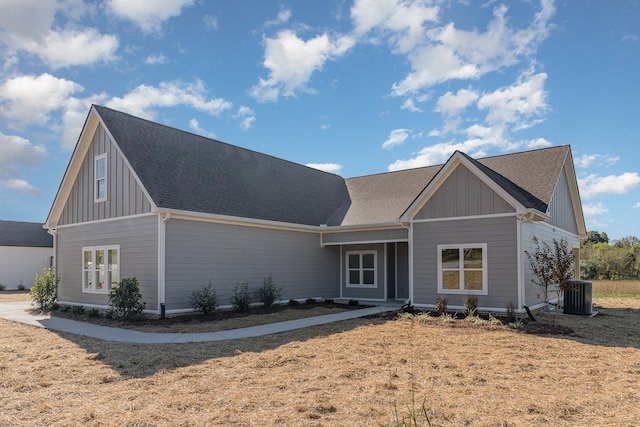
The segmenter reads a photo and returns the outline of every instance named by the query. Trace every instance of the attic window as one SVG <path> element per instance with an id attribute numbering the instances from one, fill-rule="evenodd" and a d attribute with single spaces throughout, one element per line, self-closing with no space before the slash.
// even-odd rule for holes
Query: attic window
<path id="1" fill-rule="evenodd" d="M 95 198 L 95 202 L 102 202 L 107 200 L 107 154 L 105 153 L 95 157 L 94 171 L 95 181 L 95 186 L 94 190 Z"/>

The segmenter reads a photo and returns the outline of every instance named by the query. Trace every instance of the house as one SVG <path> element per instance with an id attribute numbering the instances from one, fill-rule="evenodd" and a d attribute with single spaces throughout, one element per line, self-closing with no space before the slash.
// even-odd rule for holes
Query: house
<path id="1" fill-rule="evenodd" d="M 212 282 L 221 300 L 227 302 L 236 283 L 247 281 L 255 287 L 269 274 L 284 290 L 284 299 L 327 298 L 367 301 L 409 301 L 417 307 L 431 307 L 439 296 L 447 296 L 450 308 L 461 307 L 464 296 L 477 295 L 480 309 L 500 312 L 511 303 L 519 310 L 544 304 L 540 289 L 533 285 L 525 251 L 533 249 L 532 237 L 545 241 L 566 238 L 578 257 L 579 239 L 586 231 L 570 147 L 566 145 L 478 159 L 456 152 L 442 165 L 344 179 L 339 176 L 145 120 L 101 106 L 92 106 L 45 224 L 54 238 L 56 271 L 61 280 L 58 291 L 59 302 L 101 308 L 108 306 L 108 292 L 121 278 L 136 276 L 149 313 L 190 311 L 188 300 L 191 291 Z"/>
<path id="2" fill-rule="evenodd" d="M 0 220 L 0 283 L 7 289 L 28 289 L 33 285 L 36 274 L 42 275 L 44 269 L 51 267 L 53 254 L 53 239 L 43 227 L 42 223 Z"/>

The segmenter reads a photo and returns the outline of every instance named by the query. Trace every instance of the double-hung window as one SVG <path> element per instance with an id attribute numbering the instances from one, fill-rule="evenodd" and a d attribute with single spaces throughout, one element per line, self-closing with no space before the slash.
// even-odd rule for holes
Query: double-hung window
<path id="1" fill-rule="evenodd" d="M 467 245 L 438 245 L 437 249 L 438 253 L 438 293 L 444 293 L 476 294 L 485 295 L 488 293 L 487 280 L 487 244 L 469 244 Z"/>
<path id="2" fill-rule="evenodd" d="M 83 292 L 92 293 L 108 293 L 108 291 L 119 283 L 119 257 L 120 249 L 118 245 L 113 246 L 95 247 L 84 247 L 82 251 L 83 263 L 83 276 L 82 280 L 83 286 Z"/>
<path id="3" fill-rule="evenodd" d="M 376 265 L 377 251 L 362 251 L 356 252 L 348 251 L 346 254 L 346 261 L 347 265 L 346 272 L 346 287 L 358 287 L 373 288 L 377 287 L 377 276 Z"/>
<path id="4" fill-rule="evenodd" d="M 102 202 L 107 200 L 107 154 L 105 153 L 95 157 L 94 166 L 94 188 L 95 202 Z"/>

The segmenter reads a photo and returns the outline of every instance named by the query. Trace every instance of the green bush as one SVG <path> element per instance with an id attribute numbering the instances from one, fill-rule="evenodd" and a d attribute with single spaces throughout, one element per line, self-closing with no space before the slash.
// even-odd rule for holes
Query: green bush
<path id="1" fill-rule="evenodd" d="M 6 285 L 4 285 L 4 284 L 0 282 L 0 291 L 2 291 L 6 290 Z"/>
<path id="2" fill-rule="evenodd" d="M 137 278 L 123 278 L 118 285 L 110 290 L 109 295 L 109 303 L 111 316 L 116 319 L 137 320 L 143 317 L 144 311 L 147 305 L 142 300 L 142 296 L 139 290 Z"/>
<path id="3" fill-rule="evenodd" d="M 207 286 L 204 286 L 198 289 L 193 290 L 189 298 L 189 302 L 192 308 L 197 312 L 201 312 L 206 315 L 216 312 L 219 304 L 217 294 L 211 283 Z"/>
<path id="4" fill-rule="evenodd" d="M 271 275 L 265 277 L 261 286 L 255 290 L 255 299 L 263 304 L 264 307 L 271 307 L 275 302 L 280 300 L 282 296 L 283 290 L 282 286 L 277 286 L 276 282 L 275 284 Z"/>
<path id="5" fill-rule="evenodd" d="M 248 282 L 242 282 L 235 285 L 233 293 L 230 300 L 232 306 L 235 311 L 240 313 L 244 313 L 249 311 L 251 303 L 251 294 L 250 294 Z"/>
<path id="6" fill-rule="evenodd" d="M 294 299 L 290 299 L 288 302 L 288 305 L 291 306 L 296 306 L 300 304 L 299 301 L 298 301 Z"/>
<path id="7" fill-rule="evenodd" d="M 351 298 L 348 302 L 348 305 L 351 306 L 358 306 L 359 304 L 358 300 L 352 299 Z"/>
<path id="8" fill-rule="evenodd" d="M 317 302 L 315 298 L 307 298 L 305 302 L 306 302 L 307 305 L 312 305 L 317 303 L 315 302 Z"/>
<path id="9" fill-rule="evenodd" d="M 90 317 L 95 318 L 100 316 L 100 313 L 98 309 L 92 308 L 88 310 L 87 315 Z"/>
<path id="10" fill-rule="evenodd" d="M 71 306 L 71 313 L 76 314 L 83 314 L 85 313 L 85 309 L 84 306 L 78 305 L 73 305 L 75 306 Z"/>
<path id="11" fill-rule="evenodd" d="M 26 289 L 23 283 L 22 282 L 17 286 L 17 290 L 22 291 L 26 290 Z"/>
<path id="12" fill-rule="evenodd" d="M 52 269 L 50 268 L 44 270 L 43 276 L 36 275 L 33 287 L 29 291 L 31 298 L 40 310 L 50 310 L 56 300 L 56 288 L 59 281 L 54 274 Z"/>

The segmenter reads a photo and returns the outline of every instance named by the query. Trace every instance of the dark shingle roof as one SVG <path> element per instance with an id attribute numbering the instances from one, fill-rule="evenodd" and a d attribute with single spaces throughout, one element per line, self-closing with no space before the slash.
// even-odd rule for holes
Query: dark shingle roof
<path id="1" fill-rule="evenodd" d="M 11 221 L 0 220 L 0 246 L 12 246 L 35 247 L 53 247 L 53 238 L 43 227 L 42 223 Z"/>
<path id="2" fill-rule="evenodd" d="M 331 217 L 337 225 L 343 218 L 335 212 L 344 211 L 349 202 L 349 195 L 344 180 L 339 176 L 159 124 L 104 107 L 94 106 L 96 110 L 142 182 L 157 207 L 163 208 L 308 225 L 318 225 L 327 223 Z"/>

